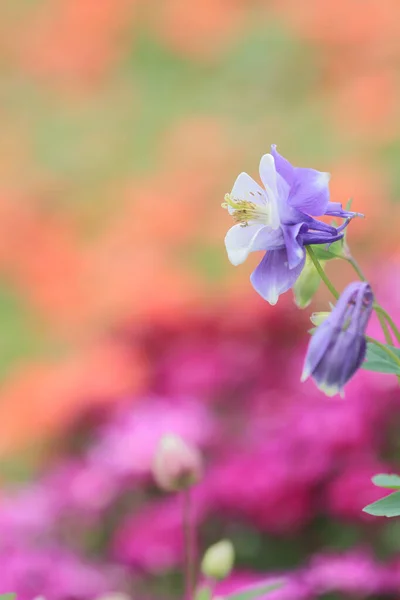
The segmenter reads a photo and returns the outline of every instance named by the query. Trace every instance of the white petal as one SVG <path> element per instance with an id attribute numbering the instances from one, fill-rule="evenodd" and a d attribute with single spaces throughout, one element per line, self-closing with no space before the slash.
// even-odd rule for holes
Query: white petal
<path id="1" fill-rule="evenodd" d="M 230 228 L 227 233 L 225 239 L 225 244 L 229 260 L 235 266 L 243 263 L 246 259 L 253 248 L 254 242 L 259 232 L 266 227 L 262 224 L 255 224 L 244 227 L 238 224 Z"/>
<path id="2" fill-rule="evenodd" d="M 275 230 L 262 224 L 256 223 L 244 227 L 239 224 L 230 228 L 226 235 L 225 240 L 226 248 L 230 262 L 235 266 L 244 262 L 248 256 L 250 252 L 257 251 L 263 251 L 280 248 L 284 247 L 284 238 L 281 230 Z"/>
<path id="3" fill-rule="evenodd" d="M 272 192 L 277 197 L 277 177 L 274 158 L 271 154 L 266 154 L 261 157 L 259 169 L 260 176 L 263 184 L 267 190 Z"/>
<path id="4" fill-rule="evenodd" d="M 273 229 L 279 228 L 280 222 L 278 202 L 277 181 L 277 175 L 275 167 L 275 162 L 273 157 L 270 153 L 262 156 L 259 169 L 261 179 L 266 190 L 270 208 L 270 217 L 271 221 L 270 224 Z"/>
<path id="5" fill-rule="evenodd" d="M 267 205 L 267 200 L 265 190 L 263 190 L 261 186 L 246 173 L 242 172 L 237 178 L 231 192 L 231 196 L 235 199 L 249 201 L 261 205 Z"/>

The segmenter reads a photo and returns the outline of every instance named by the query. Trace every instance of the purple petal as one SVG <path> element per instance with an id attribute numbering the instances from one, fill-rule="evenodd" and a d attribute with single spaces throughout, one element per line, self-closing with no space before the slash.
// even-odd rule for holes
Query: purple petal
<path id="1" fill-rule="evenodd" d="M 289 268 L 286 248 L 271 250 L 267 252 L 260 263 L 253 272 L 250 279 L 253 286 L 260 295 L 272 305 L 276 304 L 280 294 L 284 293 L 292 287 L 299 276 L 305 263 L 305 256 L 298 266 L 292 269 Z"/>
<path id="2" fill-rule="evenodd" d="M 303 259 L 305 254 L 305 251 L 303 247 L 302 238 L 299 234 L 301 229 L 305 227 L 307 230 L 307 226 L 300 222 L 294 225 L 282 225 L 282 229 L 286 247 L 289 267 L 291 269 L 295 268 Z"/>
<path id="3" fill-rule="evenodd" d="M 330 322 L 326 320 L 316 329 L 310 340 L 301 377 L 301 381 L 304 382 L 314 371 L 320 362 L 329 346 L 331 341 L 331 327 Z"/>
<path id="4" fill-rule="evenodd" d="M 225 237 L 225 244 L 229 260 L 235 266 L 243 263 L 247 258 L 250 252 L 260 250 L 265 250 L 279 248 L 284 246 L 284 239 L 281 229 L 277 230 L 273 230 L 265 225 L 257 223 L 243 227 L 242 225 L 238 224 L 230 228 Z"/>
<path id="5" fill-rule="evenodd" d="M 338 229 L 321 221 L 315 219 L 305 214 L 298 211 L 296 217 L 296 221 L 301 221 L 307 224 L 309 228 L 318 231 L 325 232 L 331 235 L 336 235 Z"/>
<path id="6" fill-rule="evenodd" d="M 365 357 L 366 349 L 366 342 L 362 335 L 354 335 L 347 331 L 342 331 L 337 335 L 336 340 L 332 335 L 329 350 L 324 354 L 319 362 L 313 370 L 312 377 L 319 388 L 328 395 L 332 396 L 343 391 L 344 386 L 355 373 L 361 365 Z"/>
<path id="7" fill-rule="evenodd" d="M 325 214 L 331 216 L 335 216 L 341 218 L 352 218 L 358 216 L 363 217 L 364 215 L 360 213 L 343 210 L 342 205 L 337 202 L 328 202 L 328 205 Z"/>
<path id="8" fill-rule="evenodd" d="M 330 245 L 330 244 L 343 238 L 343 234 L 339 233 L 336 235 L 329 234 L 325 232 L 318 232 L 308 231 L 300 235 L 301 241 L 303 245 L 324 244 Z"/>
<path id="9" fill-rule="evenodd" d="M 279 181 L 282 179 L 290 189 L 288 195 L 282 199 L 287 199 L 290 205 L 309 214 L 316 216 L 324 215 L 328 206 L 329 200 L 329 191 L 328 184 L 330 175 L 313 169 L 293 167 L 290 162 L 281 156 L 277 151 L 275 145 L 271 145 L 271 153 L 275 161 L 276 170 L 280 177 L 277 180 L 278 191 L 284 195 L 287 188 Z"/>
<path id="10" fill-rule="evenodd" d="M 276 149 L 276 145 L 274 143 L 271 147 L 271 153 L 274 158 L 275 162 L 276 171 L 286 183 L 290 187 L 293 185 L 295 173 L 295 169 L 288 160 L 281 156 Z"/>
<path id="11" fill-rule="evenodd" d="M 329 200 L 329 181 L 330 177 L 329 173 L 321 172 L 313 169 L 305 168 L 294 168 L 295 173 L 288 200 L 290 205 L 304 212 L 315 216 L 324 215 L 328 206 Z"/>

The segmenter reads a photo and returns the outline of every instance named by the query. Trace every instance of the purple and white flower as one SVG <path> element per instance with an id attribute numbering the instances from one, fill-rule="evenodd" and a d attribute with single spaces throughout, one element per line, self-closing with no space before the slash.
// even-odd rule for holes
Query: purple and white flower
<path id="1" fill-rule="evenodd" d="M 258 293 L 271 304 L 276 304 L 280 295 L 291 288 L 301 273 L 305 262 L 305 246 L 311 244 L 329 244 L 343 237 L 342 231 L 350 219 L 358 214 L 342 210 L 341 204 L 330 202 L 329 187 L 330 174 L 312 169 L 294 167 L 277 152 L 275 145 L 271 145 L 271 153 L 262 156 L 259 170 L 263 188 L 246 173 L 241 173 L 237 178 L 230 194 L 225 195 L 224 206 L 237 223 L 229 229 L 225 238 L 225 244 L 230 262 L 236 266 L 244 262 L 252 251 L 267 251 L 260 263 L 251 275 L 251 282 Z M 315 219 L 311 215 L 316 216 L 329 215 L 346 219 L 345 223 L 337 228 Z"/>
<path id="2" fill-rule="evenodd" d="M 330 314 L 315 331 L 310 341 L 305 361 L 302 377 L 303 382 L 311 375 L 317 385 L 326 395 L 331 396 L 342 392 L 344 386 L 359 368 L 364 360 L 366 352 L 366 346 L 365 331 L 372 311 L 374 298 L 370 285 L 365 282 L 352 282 L 344 291 Z"/>

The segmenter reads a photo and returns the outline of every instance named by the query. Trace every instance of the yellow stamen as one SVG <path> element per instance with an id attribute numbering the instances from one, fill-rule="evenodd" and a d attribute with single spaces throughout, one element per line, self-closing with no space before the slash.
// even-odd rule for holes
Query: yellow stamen
<path id="1" fill-rule="evenodd" d="M 261 222 L 267 225 L 270 223 L 270 217 L 268 207 L 267 205 L 263 206 L 250 201 L 237 199 L 232 197 L 231 194 L 225 194 L 225 203 L 222 203 L 222 207 L 228 210 L 229 208 L 233 209 L 230 212 L 234 220 L 242 226 L 248 226 L 249 221 L 256 221 Z"/>

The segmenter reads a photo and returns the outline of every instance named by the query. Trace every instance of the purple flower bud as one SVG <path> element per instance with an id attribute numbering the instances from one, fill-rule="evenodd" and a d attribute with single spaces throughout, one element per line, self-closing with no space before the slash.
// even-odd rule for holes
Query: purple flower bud
<path id="1" fill-rule="evenodd" d="M 160 488 L 166 491 L 176 491 L 188 488 L 199 481 L 202 473 L 202 462 L 200 454 L 196 448 L 187 444 L 181 437 L 173 434 L 166 434 L 161 439 L 155 453 L 153 464 L 153 475 L 156 482 Z"/>
<path id="2" fill-rule="evenodd" d="M 304 381 L 311 375 L 318 387 L 328 396 L 332 396 L 343 391 L 343 387 L 361 365 L 365 357 L 366 349 L 365 331 L 372 311 L 374 297 L 370 285 L 365 282 L 352 282 L 344 291 L 340 297 L 337 304 L 328 317 L 316 330 L 309 344 L 301 380 Z"/>

